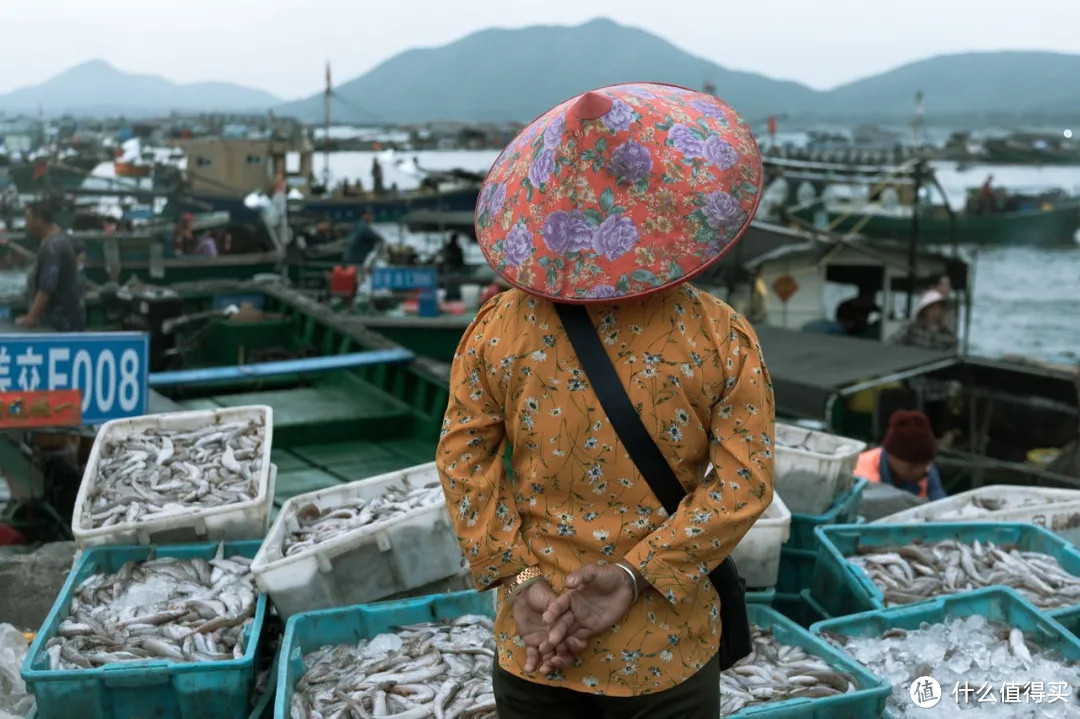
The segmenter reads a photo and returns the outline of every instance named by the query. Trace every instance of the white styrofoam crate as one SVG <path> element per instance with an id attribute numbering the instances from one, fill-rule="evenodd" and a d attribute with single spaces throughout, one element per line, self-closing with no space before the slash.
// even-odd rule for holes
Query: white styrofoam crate
<path id="1" fill-rule="evenodd" d="M 774 486 L 776 492 L 782 495 L 789 510 L 797 514 L 821 515 L 830 507 L 835 495 L 850 489 L 853 484 L 853 474 L 859 455 L 867 447 L 864 442 L 836 435 L 777 422 L 776 426 Z"/>
<path id="2" fill-rule="evenodd" d="M 168 413 L 116 420 L 105 423 L 98 431 L 76 499 L 72 520 L 72 532 L 78 548 L 118 544 L 170 544 L 264 538 L 266 534 L 276 481 L 276 470 L 270 462 L 273 433 L 273 409 L 265 404 L 240 407 Z M 264 434 L 261 452 L 261 468 L 257 476 L 258 492 L 252 500 L 213 507 L 193 507 L 156 517 L 91 529 L 82 528 L 82 519 L 89 492 L 97 480 L 101 453 L 105 442 L 116 438 L 140 434 L 149 429 L 192 430 L 214 424 L 225 424 L 253 419 L 261 419 Z"/>
<path id="3" fill-rule="evenodd" d="M 439 479 L 434 461 L 408 469 L 292 497 L 282 507 L 252 565 L 257 584 L 269 596 L 282 618 L 304 611 L 352 605 L 378 600 L 452 576 L 461 571 L 462 556 L 444 501 L 348 531 L 339 536 L 287 557 L 283 556 L 284 539 L 299 507 L 312 504 L 322 509 L 341 506 L 352 499 L 377 497 L 392 487 L 411 488 L 438 485 Z"/>
<path id="4" fill-rule="evenodd" d="M 774 493 L 772 503 L 758 519 L 732 552 L 731 556 L 738 568 L 740 575 L 745 579 L 747 588 L 769 588 L 777 584 L 782 545 L 788 540 L 790 534 L 791 514 L 780 494 Z"/>
<path id="5" fill-rule="evenodd" d="M 967 522 L 1012 522 L 1031 523 L 1045 528 L 1074 543 L 1080 542 L 1080 490 L 1028 487 L 1009 485 L 994 485 L 978 488 L 877 519 L 874 523 Z M 988 510 L 970 505 L 973 499 L 999 501 L 1003 503 L 1002 509 Z"/>

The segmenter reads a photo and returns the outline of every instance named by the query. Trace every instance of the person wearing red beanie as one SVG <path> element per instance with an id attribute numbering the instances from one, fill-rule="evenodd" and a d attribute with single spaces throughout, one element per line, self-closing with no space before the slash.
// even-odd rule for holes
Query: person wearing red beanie
<path id="1" fill-rule="evenodd" d="M 926 415 L 919 411 L 899 410 L 893 413 L 881 447 L 863 452 L 859 457 L 854 474 L 871 482 L 888 484 L 933 501 L 947 496 L 942 486 L 940 475 L 934 463 L 936 455 L 937 441 Z"/>

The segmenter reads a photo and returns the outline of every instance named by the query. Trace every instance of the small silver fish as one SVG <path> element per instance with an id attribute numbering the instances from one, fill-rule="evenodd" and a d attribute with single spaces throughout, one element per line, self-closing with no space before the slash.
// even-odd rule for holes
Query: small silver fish
<path id="1" fill-rule="evenodd" d="M 220 583 L 211 583 L 206 560 L 184 560 L 168 557 L 125 563 L 118 572 L 93 574 L 75 588 L 69 608 L 69 616 L 60 623 L 56 636 L 50 638 L 46 644 L 51 669 L 91 668 L 116 662 L 166 659 L 179 662 L 192 662 L 231 659 L 243 655 L 244 630 L 251 622 L 258 599 L 248 557 L 215 558 L 215 571 L 223 573 Z"/>
<path id="2" fill-rule="evenodd" d="M 854 691 L 858 688 L 854 679 L 846 673 L 831 666 L 823 659 L 809 654 L 801 648 L 780 643 L 771 632 L 752 624 L 752 653 L 721 674 L 721 716 L 727 716 L 750 706 L 796 698 L 820 698 Z"/>
<path id="3" fill-rule="evenodd" d="M 1016 547 L 975 542 L 968 544 L 953 539 L 935 543 L 918 543 L 894 547 L 860 547 L 857 554 L 846 559 L 861 568 L 882 591 L 886 607 L 922 601 L 932 597 L 973 590 L 986 586 L 1000 585 L 1012 587 L 1039 608 L 1048 609 L 1080 604 L 1080 577 L 1069 575 L 1053 556 L 1038 552 L 1024 551 Z"/>
<path id="4" fill-rule="evenodd" d="M 290 710 L 291 719 L 340 716 L 385 717 L 408 719 L 467 717 L 495 719 L 495 703 L 491 680 L 491 671 L 495 649 L 491 618 L 469 615 L 450 622 L 412 625 L 354 644 L 324 646 L 304 656 L 304 671 L 294 689 Z"/>
<path id="5" fill-rule="evenodd" d="M 287 520 L 293 528 L 284 536 L 282 551 L 284 556 L 290 556 L 330 540 L 342 534 L 373 523 L 401 516 L 413 510 L 445 502 L 440 483 L 434 478 L 431 484 L 410 490 L 392 486 L 382 494 L 372 498 L 355 498 L 343 504 L 324 508 L 309 503 L 297 508 L 295 514 Z"/>
<path id="6" fill-rule="evenodd" d="M 263 469 L 261 452 L 266 432 L 259 420 L 210 425 L 193 431 L 151 430 L 141 434 L 105 438 L 96 474 L 92 477 L 81 519 L 83 529 L 93 529 L 158 517 L 193 507 L 212 507 L 255 499 L 259 488 L 253 478 Z"/>

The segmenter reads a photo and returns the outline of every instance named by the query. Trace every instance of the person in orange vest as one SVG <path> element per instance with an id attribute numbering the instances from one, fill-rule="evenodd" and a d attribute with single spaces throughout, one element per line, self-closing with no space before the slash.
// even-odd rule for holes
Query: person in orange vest
<path id="1" fill-rule="evenodd" d="M 888 484 L 931 501 L 946 498 L 938 470 L 934 464 L 937 442 L 926 415 L 919 411 L 898 410 L 891 415 L 889 426 L 881 447 L 865 451 L 859 456 L 854 474 L 871 482 Z"/>

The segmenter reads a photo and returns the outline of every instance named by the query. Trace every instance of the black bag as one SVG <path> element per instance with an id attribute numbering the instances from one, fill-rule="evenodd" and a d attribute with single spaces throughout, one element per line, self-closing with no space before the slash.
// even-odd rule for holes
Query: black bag
<path id="1" fill-rule="evenodd" d="M 555 303 L 555 307 L 582 366 L 608 418 L 633 462 L 669 515 L 674 514 L 686 493 L 667 461 L 641 421 L 604 348 L 584 306 Z M 708 575 L 720 598 L 721 641 L 718 653 L 721 671 L 750 654 L 752 648 L 745 596 L 745 581 L 739 574 L 734 561 L 729 557 Z"/>

